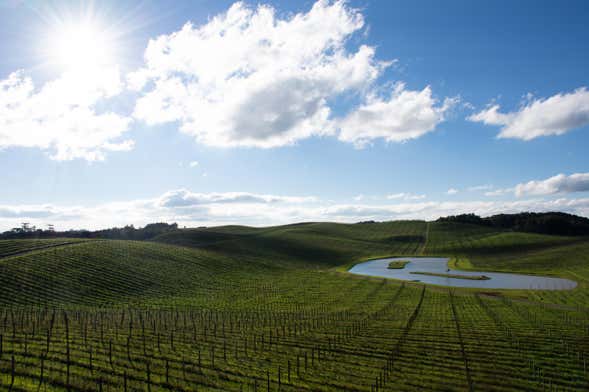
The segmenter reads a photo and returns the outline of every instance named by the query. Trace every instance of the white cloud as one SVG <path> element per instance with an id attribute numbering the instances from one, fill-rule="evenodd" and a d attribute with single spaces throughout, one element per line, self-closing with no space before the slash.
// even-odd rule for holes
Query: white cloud
<path id="1" fill-rule="evenodd" d="M 374 96 L 368 97 L 367 102 L 350 113 L 338 122 L 340 140 L 353 143 L 358 147 L 362 147 L 374 139 L 381 138 L 389 142 L 400 142 L 421 137 L 425 134 L 434 130 L 438 124 L 444 120 L 445 114 L 458 100 L 446 98 L 441 106 L 432 96 L 431 88 L 429 86 L 420 91 L 406 90 L 404 84 L 398 83 L 388 99 L 382 99 Z"/>
<path id="2" fill-rule="evenodd" d="M 41 218 L 50 217 L 54 216 L 59 213 L 56 208 L 50 205 L 30 205 L 26 206 L 0 206 L 0 218 Z"/>
<path id="3" fill-rule="evenodd" d="M 42 228 L 49 223 L 55 224 L 57 229 L 81 228 L 94 229 L 131 224 L 139 226 L 158 221 L 175 222 L 188 226 L 231 224 L 242 224 L 262 226 L 310 221 L 325 221 L 354 222 L 366 220 L 433 219 L 443 216 L 472 212 L 484 216 L 502 213 L 512 213 L 526 211 L 562 211 L 589 217 L 589 198 L 570 199 L 560 198 L 555 200 L 533 199 L 504 201 L 490 200 L 458 201 L 454 202 L 424 201 L 372 204 L 363 203 L 351 204 L 339 204 L 335 202 L 306 197 L 257 195 L 242 192 L 224 193 L 195 193 L 185 190 L 176 190 L 151 199 L 106 203 L 93 206 L 19 205 L 0 205 L 0 230 L 7 230 L 25 221 Z"/>
<path id="4" fill-rule="evenodd" d="M 150 41 L 145 53 L 146 66 L 129 76 L 129 84 L 136 88 L 142 88 L 149 83 L 148 91 L 137 101 L 134 116 L 150 124 L 178 121 L 182 131 L 194 136 L 200 142 L 215 146 L 241 146 L 272 147 L 290 144 L 313 135 L 333 133 L 333 129 L 329 120 L 330 110 L 327 101 L 347 91 L 355 91 L 364 87 L 376 78 L 387 64 L 374 61 L 374 48 L 363 46 L 354 51 L 346 49 L 347 38 L 364 26 L 363 17 L 358 11 L 350 8 L 343 2 L 318 1 L 308 13 L 300 13 L 285 19 L 278 18 L 273 7 L 262 5 L 253 10 L 242 3 L 234 3 L 226 13 L 216 16 L 204 25 L 198 26 L 188 23 L 179 31 Z"/>
<path id="5" fill-rule="evenodd" d="M 365 197 L 363 194 L 362 194 L 360 194 L 356 196 L 353 199 L 356 201 L 361 201 L 366 198 Z"/>
<path id="6" fill-rule="evenodd" d="M 484 193 L 485 196 L 491 197 L 502 196 L 508 194 L 510 194 L 514 192 L 514 188 L 499 188 L 501 189 L 497 189 L 489 191 Z"/>
<path id="7" fill-rule="evenodd" d="M 197 161 L 192 161 L 189 163 L 189 167 L 194 168 L 199 166 L 199 162 Z"/>
<path id="8" fill-rule="evenodd" d="M 528 98 L 528 102 L 515 112 L 503 113 L 499 111 L 499 105 L 495 104 L 480 112 L 470 116 L 468 120 L 476 122 L 481 122 L 488 125 L 503 126 L 498 136 L 502 138 L 515 138 L 525 140 L 530 140 L 541 136 L 556 135 L 561 135 L 572 129 L 579 128 L 589 124 L 589 91 L 584 87 L 569 93 L 560 93 L 545 99 L 534 99 Z"/>
<path id="9" fill-rule="evenodd" d="M 427 195 L 423 194 L 418 194 L 418 195 L 410 193 L 398 193 L 394 194 L 386 195 L 386 199 L 391 200 L 399 199 L 408 200 L 416 200 L 425 199 Z"/>
<path id="10" fill-rule="evenodd" d="M 117 67 L 97 70 L 65 73 L 55 80 L 45 83 L 40 89 L 36 90 L 32 80 L 21 71 L 10 74 L 8 78 L 0 81 L 0 149 L 11 147 L 31 147 L 50 151 L 52 160 L 69 160 L 79 158 L 91 161 L 104 159 L 106 151 L 125 151 L 133 148 L 133 141 L 119 139 L 127 130 L 131 119 L 112 112 L 97 113 L 97 107 L 108 99 L 117 95 L 121 92 L 122 85 Z"/>
<path id="11" fill-rule="evenodd" d="M 467 190 L 471 192 L 486 191 L 493 189 L 493 185 L 489 184 L 484 184 L 486 185 L 480 185 L 468 187 Z"/>
<path id="12" fill-rule="evenodd" d="M 519 184 L 515 187 L 515 192 L 518 197 L 526 195 L 548 195 L 562 193 L 584 192 L 589 190 L 589 173 L 576 173 L 568 176 L 563 174 L 559 174 L 544 180 L 531 181 Z"/>
<path id="13" fill-rule="evenodd" d="M 372 206 L 368 205 L 335 205 L 327 207 L 319 212 L 321 219 L 349 222 L 371 219 L 376 220 L 421 219 L 432 220 L 444 216 L 468 213 L 474 213 L 482 216 L 486 216 L 503 213 L 514 213 L 528 211 L 542 212 L 553 211 L 562 211 L 589 217 L 589 198 L 583 199 L 567 199 L 549 200 L 535 199 L 516 201 L 476 201 L 454 202 L 422 202 Z"/>
<path id="14" fill-rule="evenodd" d="M 135 106 L 134 116 L 150 125 L 177 122 L 181 131 L 195 137 L 198 142 L 214 146 L 248 146 L 266 148 L 288 145 L 312 136 L 334 135 L 340 127 L 339 139 L 360 145 L 371 139 L 382 138 L 391 141 L 400 141 L 418 137 L 432 130 L 441 121 L 452 100 L 438 106 L 428 87 L 421 91 L 405 90 L 401 83 L 389 98 L 383 101 L 368 93 L 375 90 L 374 82 L 393 61 L 377 61 L 374 47 L 353 44 L 351 38 L 365 26 L 362 14 L 342 1 L 318 0 L 308 12 L 284 17 L 277 16 L 273 7 L 261 5 L 254 9 L 237 2 L 225 13 L 216 16 L 203 25 L 186 24 L 179 31 L 150 40 L 144 55 L 146 65 L 128 76 L 128 86 L 142 92 Z M 358 97 L 364 104 L 342 120 L 332 118 L 332 104 L 345 95 Z M 369 127 L 362 126 L 365 119 L 370 119 Z"/>
<path id="15" fill-rule="evenodd" d="M 449 195 L 454 195 L 460 192 L 457 189 L 453 188 L 449 188 L 446 193 Z"/>
<path id="16" fill-rule="evenodd" d="M 158 205 L 162 207 L 168 207 L 172 208 L 183 207 L 189 207 L 207 204 L 216 204 L 239 203 L 243 204 L 256 203 L 277 203 L 281 202 L 292 203 L 302 203 L 315 201 L 314 197 L 303 197 L 281 196 L 260 194 L 256 194 L 244 192 L 208 193 L 194 193 L 184 189 L 180 189 L 167 192 L 159 198 Z"/>

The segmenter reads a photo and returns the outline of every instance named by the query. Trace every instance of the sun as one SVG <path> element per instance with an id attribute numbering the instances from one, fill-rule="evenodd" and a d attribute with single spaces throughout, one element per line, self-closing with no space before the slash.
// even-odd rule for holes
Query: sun
<path id="1" fill-rule="evenodd" d="M 110 32 L 96 23 L 86 21 L 78 23 L 70 23 L 58 26 L 56 30 L 51 33 L 48 54 L 54 64 L 66 70 L 76 70 L 106 66 L 115 63 L 115 45 L 112 39 Z"/>
<path id="2" fill-rule="evenodd" d="M 35 37 L 34 56 L 37 60 L 37 65 L 50 74 L 54 75 L 66 72 L 84 73 L 89 69 L 96 71 L 107 68 L 128 66 L 129 60 L 127 56 L 130 43 L 130 34 L 137 29 L 138 24 L 142 23 L 141 18 L 126 6 L 120 6 L 115 3 L 90 1 L 77 4 L 73 2 L 42 2 L 38 11 L 39 23 L 32 27 Z"/>

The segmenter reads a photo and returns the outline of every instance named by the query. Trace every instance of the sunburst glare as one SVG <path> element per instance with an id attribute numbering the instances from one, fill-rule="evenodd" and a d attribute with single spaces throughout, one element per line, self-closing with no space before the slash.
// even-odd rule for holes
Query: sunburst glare
<path id="1" fill-rule="evenodd" d="M 115 60 L 114 55 L 114 43 L 109 37 L 109 33 L 99 25 L 94 23 L 76 23 L 62 26 L 52 34 L 52 39 L 51 50 L 54 63 L 68 70 L 92 67 L 97 66 L 111 65 Z"/>
<path id="2" fill-rule="evenodd" d="M 107 66 L 116 65 L 120 62 L 120 33 L 99 13 L 93 10 L 87 10 L 77 15 L 69 13 L 65 15 L 55 13 L 51 16 L 42 41 L 41 52 L 44 63 L 61 71 L 78 71 L 92 68 L 97 69 Z"/>

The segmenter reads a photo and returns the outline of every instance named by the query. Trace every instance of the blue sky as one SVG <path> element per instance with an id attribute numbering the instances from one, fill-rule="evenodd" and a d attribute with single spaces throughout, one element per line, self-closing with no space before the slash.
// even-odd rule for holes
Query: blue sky
<path id="1" fill-rule="evenodd" d="M 93 228 L 174 220 L 186 225 L 238 223 L 261 225 L 311 220 L 355 221 L 416 218 L 433 219 L 442 215 L 472 211 L 484 215 L 502 212 L 560 210 L 589 216 L 589 176 L 587 150 L 589 139 L 589 35 L 587 2 L 498 1 L 492 2 L 438 1 L 319 1 L 241 3 L 218 1 L 156 2 L 38 2 L 1 0 L 0 11 L 0 229 L 7 229 L 27 220 L 40 226 L 53 222 L 59 228 Z"/>

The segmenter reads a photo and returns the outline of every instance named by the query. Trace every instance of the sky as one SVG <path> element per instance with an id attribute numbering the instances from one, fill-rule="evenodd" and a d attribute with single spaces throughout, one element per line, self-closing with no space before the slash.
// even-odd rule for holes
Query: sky
<path id="1" fill-rule="evenodd" d="M 589 4 L 585 1 L 495 1 L 491 2 L 439 1 L 275 1 L 245 2 L 217 1 L 110 1 L 92 2 L 0 0 L 0 231 L 28 222 L 42 228 L 51 223 L 58 229 L 94 229 L 131 224 L 139 227 L 151 222 L 177 222 L 182 226 L 241 224 L 261 226 L 307 221 L 355 222 L 369 220 L 426 219 L 471 212 L 481 215 L 527 211 L 562 211 L 589 217 L 589 26 Z"/>

